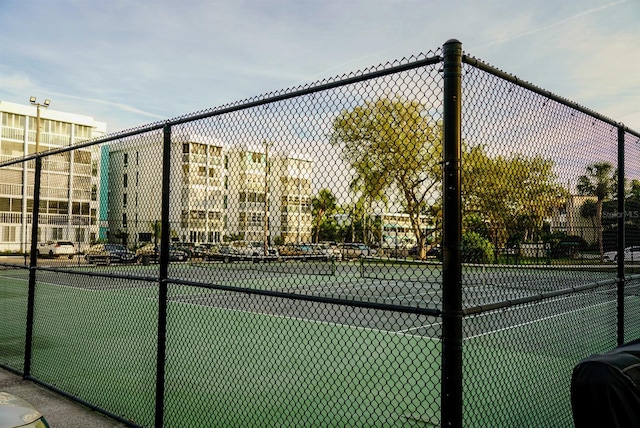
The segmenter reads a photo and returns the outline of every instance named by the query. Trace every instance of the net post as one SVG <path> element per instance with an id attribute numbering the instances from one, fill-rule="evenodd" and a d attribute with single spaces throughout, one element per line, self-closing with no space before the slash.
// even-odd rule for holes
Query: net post
<path id="1" fill-rule="evenodd" d="M 447 40 L 443 47 L 444 66 L 443 71 L 444 84 L 443 117 L 443 156 L 444 160 L 443 171 L 443 269 L 442 356 L 441 414 L 441 427 L 462 427 L 462 324 L 461 257 L 461 109 L 462 45 L 457 39 Z"/>

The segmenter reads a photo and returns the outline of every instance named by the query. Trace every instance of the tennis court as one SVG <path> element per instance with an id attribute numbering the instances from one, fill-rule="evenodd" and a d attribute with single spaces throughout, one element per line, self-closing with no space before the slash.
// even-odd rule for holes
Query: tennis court
<path id="1" fill-rule="evenodd" d="M 171 264 L 168 275 L 174 280 L 203 283 L 199 286 L 180 283 L 169 285 L 168 304 L 166 418 L 194 422 L 215 414 L 214 425 L 275 424 L 306 420 L 319 425 L 361 421 L 363 425 L 398 426 L 439 424 L 441 318 L 356 305 L 352 306 L 321 300 L 327 298 L 421 308 L 440 308 L 442 271 L 438 265 L 336 263 L 329 268 L 315 264 L 183 264 Z M 158 300 L 157 282 L 133 279 L 157 276 L 158 266 L 77 266 L 77 272 L 126 275 L 132 278 L 112 278 L 40 270 L 37 276 L 33 372 L 45 381 L 125 415 L 136 415 L 136 423 L 153 425 L 153 416 Z M 586 293 L 575 293 L 519 308 L 487 312 L 464 319 L 466 392 L 468 396 L 465 416 L 471 426 L 481 426 L 476 417 L 498 421 L 516 403 L 531 401 L 537 368 L 546 373 L 560 394 L 575 362 L 594 345 L 589 341 L 602 341 L 596 347 L 613 347 L 615 323 L 604 322 L 615 315 L 615 294 L 608 285 Z M 567 286 L 577 286 L 611 277 L 607 272 L 539 269 L 469 267 L 464 270 L 463 286 L 466 305 L 475 305 Z M 3 361 L 21 361 L 24 346 L 23 335 L 28 271 L 20 269 L 1 270 L 0 308 L 14 311 L 16 322 L 1 332 L 3 343 L 15 343 L 0 352 Z M 542 393 L 536 405 L 539 411 L 522 412 L 533 425 L 568 413 L 568 395 Z M 604 326 L 580 347 L 575 346 L 576 329 L 585 325 Z M 513 392 L 514 371 L 521 371 L 517 379 L 530 379 Z M 275 291 L 286 296 L 252 293 L 246 289 Z M 627 302 L 640 308 L 636 293 L 630 293 Z M 485 414 L 489 401 L 494 413 Z M 313 296 L 320 301 L 295 296 Z"/>

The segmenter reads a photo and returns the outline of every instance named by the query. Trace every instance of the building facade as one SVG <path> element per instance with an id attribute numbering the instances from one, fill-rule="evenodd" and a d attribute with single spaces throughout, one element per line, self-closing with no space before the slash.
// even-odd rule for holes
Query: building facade
<path id="1" fill-rule="evenodd" d="M 296 239 L 309 241 L 311 234 L 311 161 L 295 156 L 270 153 L 266 145 L 248 146 L 231 146 L 212 137 L 174 134 L 171 142 L 170 219 L 171 240 L 196 244 L 224 242 L 228 238 L 262 242 L 267 239 L 271 244 L 278 235 L 288 243 Z M 101 179 L 103 191 L 108 188 L 105 219 L 102 235 L 108 240 L 134 247 L 157 239 L 160 228 L 162 160 L 162 147 L 159 140 L 152 141 L 132 140 L 111 144 L 108 155 L 108 176 Z"/>
<path id="2" fill-rule="evenodd" d="M 582 206 L 587 202 L 596 203 L 596 198 L 592 196 L 570 195 L 565 202 L 559 208 L 555 209 L 549 219 L 551 231 L 565 232 L 567 235 L 578 236 L 582 237 L 587 242 L 592 244 L 598 241 L 597 230 L 595 222 L 595 217 L 589 218 L 585 218 L 580 214 Z"/>
<path id="3" fill-rule="evenodd" d="M 97 238 L 98 230 L 97 224 L 99 188 L 99 150 L 96 146 L 44 157 L 41 179 L 38 238 L 40 242 L 48 240 L 70 240 L 81 251 Z M 25 252 L 30 250 L 35 163 L 31 161 L 0 169 L 0 251 Z M 40 109 L 39 152 L 73 145 L 102 136 L 106 133 L 106 123 L 95 121 L 92 117 L 46 109 Z M 0 101 L 0 112 L 2 119 L 0 130 L 0 161 L 7 161 L 36 153 L 36 139 L 38 131 L 36 107 Z"/>

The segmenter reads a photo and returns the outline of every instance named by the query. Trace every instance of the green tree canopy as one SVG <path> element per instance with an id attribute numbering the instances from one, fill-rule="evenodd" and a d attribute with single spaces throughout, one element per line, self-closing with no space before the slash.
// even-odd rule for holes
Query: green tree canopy
<path id="1" fill-rule="evenodd" d="M 333 213 L 337 207 L 337 199 L 329 189 L 321 189 L 316 197 L 312 198 L 312 213 L 314 220 L 315 242 L 319 242 L 320 231 L 323 224 L 327 219 L 327 216 Z"/>
<path id="2" fill-rule="evenodd" d="M 425 106 L 419 102 L 398 98 L 381 98 L 342 112 L 334 119 L 331 143 L 335 145 L 342 145 L 343 157 L 355 171 L 354 186 L 370 201 L 379 199 L 391 188 L 397 189 L 402 195 L 402 204 L 410 219 L 413 231 L 418 241 L 418 248 L 424 248 L 425 233 L 420 226 L 420 215 L 426 211 L 435 185 L 441 182 L 442 139 L 440 125 L 436 124 L 428 114 Z"/>
<path id="3" fill-rule="evenodd" d="M 491 241 L 502 248 L 511 236 L 520 236 L 522 240 L 535 239 L 541 233 L 545 218 L 549 216 L 554 208 L 561 204 L 567 191 L 557 183 L 557 178 L 553 171 L 554 161 L 539 156 L 527 157 L 521 154 L 512 155 L 508 157 L 500 156 L 489 156 L 483 146 L 475 146 L 465 150 L 462 163 L 463 200 L 465 213 L 481 216 L 487 224 Z"/>

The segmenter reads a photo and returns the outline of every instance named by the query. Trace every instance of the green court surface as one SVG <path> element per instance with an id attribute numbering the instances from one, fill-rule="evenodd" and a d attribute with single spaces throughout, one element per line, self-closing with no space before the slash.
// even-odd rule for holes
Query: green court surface
<path id="1" fill-rule="evenodd" d="M 431 317 L 366 310 L 338 305 L 280 299 L 186 285 L 169 285 L 167 331 L 165 423 L 171 426 L 227 426 L 237 425 L 286 426 L 305 424 L 319 426 L 438 426 L 440 417 L 440 319 Z M 80 398 L 144 426 L 154 425 L 158 289 L 154 282 L 72 275 L 58 272 L 39 272 L 36 293 L 32 376 Z M 615 347 L 615 295 L 607 291 L 552 300 L 546 303 L 470 317 L 464 320 L 464 396 L 465 426 L 571 426 L 568 384 L 573 366 L 583 357 Z M 224 270 L 219 266 L 171 265 L 170 275 L 184 280 L 385 302 L 412 302 L 429 308 L 440 304 L 439 267 L 431 267 L 415 282 L 410 274 L 365 277 L 357 264 L 342 264 L 329 276 L 300 271 L 263 273 L 238 266 Z M 0 362 L 16 369 L 22 369 L 26 316 L 27 270 L 10 269 L 0 271 L 0 318 L 4 327 L 0 332 Z M 465 272 L 468 302 L 501 298 L 509 281 L 515 285 L 507 294 L 528 292 L 522 282 L 588 282 L 605 274 L 503 270 L 490 273 L 472 269 Z M 90 267 L 96 271 L 148 276 L 157 271 L 157 266 Z M 626 298 L 628 310 L 640 309 L 637 295 Z"/>

